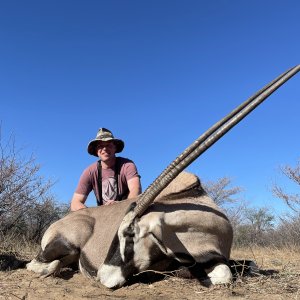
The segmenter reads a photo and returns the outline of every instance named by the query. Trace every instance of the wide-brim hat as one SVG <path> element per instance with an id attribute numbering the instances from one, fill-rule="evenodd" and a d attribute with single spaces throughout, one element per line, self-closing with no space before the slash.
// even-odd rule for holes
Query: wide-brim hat
<path id="1" fill-rule="evenodd" d="M 97 152 L 97 147 L 96 149 L 97 144 L 101 141 L 113 141 L 116 147 L 116 153 L 118 153 L 122 151 L 124 147 L 124 142 L 120 139 L 114 138 L 114 137 L 111 131 L 105 128 L 100 128 L 98 131 L 98 132 L 95 139 L 90 142 L 89 143 L 87 149 L 88 153 L 97 157 L 98 157 Z"/>

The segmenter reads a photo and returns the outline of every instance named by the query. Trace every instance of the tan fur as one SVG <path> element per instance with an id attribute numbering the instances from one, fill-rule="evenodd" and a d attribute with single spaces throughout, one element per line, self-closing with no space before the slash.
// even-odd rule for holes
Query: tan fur
<path id="1" fill-rule="evenodd" d="M 202 189 L 194 189 L 194 187 L 200 187 L 200 181 L 195 175 L 184 172 L 182 172 L 156 199 L 138 223 L 143 229 L 162 231 L 154 233 L 158 235 L 161 234 L 161 238 L 168 253 L 177 252 L 182 252 L 191 254 L 197 260 L 201 258 L 206 252 L 211 250 L 216 251 L 228 258 L 229 256 L 232 239 L 232 229 L 226 217 L 212 200 L 212 199 L 204 195 Z M 54 239 L 58 236 L 62 236 L 71 244 L 80 249 L 82 255 L 83 253 L 93 268 L 97 270 L 103 263 L 107 255 L 109 248 L 116 233 L 130 204 L 138 199 L 131 199 L 111 205 L 85 209 L 70 213 L 65 217 L 51 225 L 46 232 L 42 240 L 42 250 Z M 179 194 L 178 198 L 172 198 L 171 195 Z M 184 197 L 179 196 L 185 191 Z"/>
<path id="2" fill-rule="evenodd" d="M 190 189 L 196 186 L 199 186 L 200 184 L 198 177 L 191 173 L 183 172 L 182 172 L 157 196 L 157 199 L 169 196 L 170 195 L 179 193 Z"/>
<path id="3" fill-rule="evenodd" d="M 227 258 L 229 258 L 233 235 L 232 228 L 226 216 L 210 197 L 201 195 L 194 197 L 196 192 L 192 191 L 192 197 L 187 196 L 183 199 L 177 199 L 171 200 L 166 197 L 156 200 L 155 204 L 149 210 L 150 212 L 143 217 L 139 223 L 140 226 L 153 223 L 153 219 L 162 219 L 163 213 L 163 219 L 162 234 L 161 238 L 164 242 L 165 247 L 171 252 L 190 253 L 196 260 L 209 251 L 213 250 L 224 255 Z"/>
<path id="4" fill-rule="evenodd" d="M 75 246 L 80 248 L 82 253 L 85 253 L 88 257 L 92 266 L 97 269 L 103 262 L 113 238 L 129 206 L 135 199 L 130 199 L 130 200 L 119 202 L 111 205 L 85 209 L 74 212 L 72 212 L 62 219 L 52 224 L 46 232 L 42 240 L 42 249 L 55 237 L 59 234 L 66 236 L 68 241 Z"/>

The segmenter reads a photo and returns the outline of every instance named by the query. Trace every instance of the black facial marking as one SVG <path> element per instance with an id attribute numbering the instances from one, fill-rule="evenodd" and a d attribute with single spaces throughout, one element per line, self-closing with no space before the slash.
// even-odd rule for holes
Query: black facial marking
<path id="1" fill-rule="evenodd" d="M 107 264 L 117 266 L 122 266 L 124 263 L 122 260 L 120 250 L 120 243 L 119 238 L 117 233 L 116 233 L 109 249 L 109 251 L 104 263 Z M 125 238 L 126 239 L 125 244 L 124 254 L 125 258 L 125 263 L 131 260 L 132 260 L 134 255 L 133 251 L 134 243 L 133 239 L 135 234 L 134 233 L 134 228 L 133 224 L 130 224 L 130 226 L 126 228 L 123 232 L 123 238 Z"/>
<path id="2" fill-rule="evenodd" d="M 134 241 L 133 239 L 135 235 L 133 225 L 132 223 L 129 227 L 128 226 L 124 232 L 124 238 L 126 239 L 125 243 L 125 247 L 124 252 L 125 263 L 127 263 L 132 260 L 133 260 L 134 256 Z"/>
<path id="3" fill-rule="evenodd" d="M 107 255 L 105 259 L 104 264 L 107 264 L 116 266 L 120 266 L 123 264 L 120 251 L 120 243 L 118 235 L 118 233 L 116 233 L 111 244 Z M 133 228 L 133 224 L 130 224 L 130 226 L 124 230 L 123 234 L 125 237 L 129 237 L 132 241 L 133 242 L 134 233 Z M 132 202 L 134 203 L 131 203 L 127 211 L 127 213 L 134 210 L 135 206 L 137 205 L 136 202 Z M 127 248 L 125 245 L 125 252 Z M 133 247 L 129 247 L 132 248 L 133 251 Z M 126 257 L 126 252 L 125 255 Z"/>
<path id="4" fill-rule="evenodd" d="M 110 246 L 108 253 L 104 262 L 104 264 L 106 264 L 118 266 L 122 262 L 121 258 L 120 249 L 120 244 L 118 236 L 118 234 L 116 233 Z"/>
<path id="5" fill-rule="evenodd" d="M 132 222 L 123 232 L 123 238 L 125 238 L 125 244 L 124 255 L 125 261 L 123 261 L 121 256 L 120 249 L 120 243 L 119 238 L 117 233 L 113 240 L 106 258 L 104 264 L 120 267 L 123 277 L 126 278 L 138 271 L 137 270 L 133 263 L 134 253 L 134 235 L 135 237 L 134 229 L 134 225 Z"/>
<path id="6" fill-rule="evenodd" d="M 126 229 L 123 233 L 123 238 L 125 238 L 124 260 L 124 261 L 121 265 L 121 271 L 124 278 L 128 279 L 129 276 L 139 272 L 134 264 L 134 238 L 135 234 L 134 229 L 134 225 L 132 222 Z"/>

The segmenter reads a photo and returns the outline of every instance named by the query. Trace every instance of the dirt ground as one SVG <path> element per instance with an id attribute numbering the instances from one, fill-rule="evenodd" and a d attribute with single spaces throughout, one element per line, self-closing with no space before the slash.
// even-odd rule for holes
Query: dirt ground
<path id="1" fill-rule="evenodd" d="M 0 273 L 0 299 L 95 299 L 159 299 L 157 298 L 177 300 L 192 299 L 300 299 L 300 250 L 249 249 L 233 250 L 232 258 L 237 259 L 250 259 L 255 261 L 261 271 L 257 276 L 251 277 L 238 277 L 230 286 L 216 286 L 208 288 L 200 285 L 197 280 L 190 280 L 167 276 L 162 280 L 150 284 L 140 283 L 136 283 L 113 291 L 104 287 L 99 283 L 93 280 L 85 278 L 79 273 L 69 270 L 63 271 L 59 277 L 52 277 L 41 279 L 35 274 L 23 268 L 18 268 L 18 262 L 9 261 L 12 270 L 4 270 L 5 260 L 5 256 L 2 255 L 2 267 Z"/>

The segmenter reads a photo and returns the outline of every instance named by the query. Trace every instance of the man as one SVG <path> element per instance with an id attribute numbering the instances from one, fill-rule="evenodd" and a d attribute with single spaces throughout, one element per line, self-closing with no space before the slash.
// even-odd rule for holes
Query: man
<path id="1" fill-rule="evenodd" d="M 124 143 L 122 140 L 114 138 L 112 132 L 105 128 L 100 128 L 95 139 L 90 142 L 87 149 L 89 154 L 93 155 L 101 159 L 97 162 L 93 163 L 84 170 L 80 178 L 71 202 L 71 210 L 75 211 L 86 207 L 85 202 L 90 192 L 94 190 L 98 205 L 108 205 L 114 202 L 138 196 L 141 192 L 140 176 L 134 163 L 129 159 L 115 156 L 116 153 L 120 153 L 124 147 Z"/>

